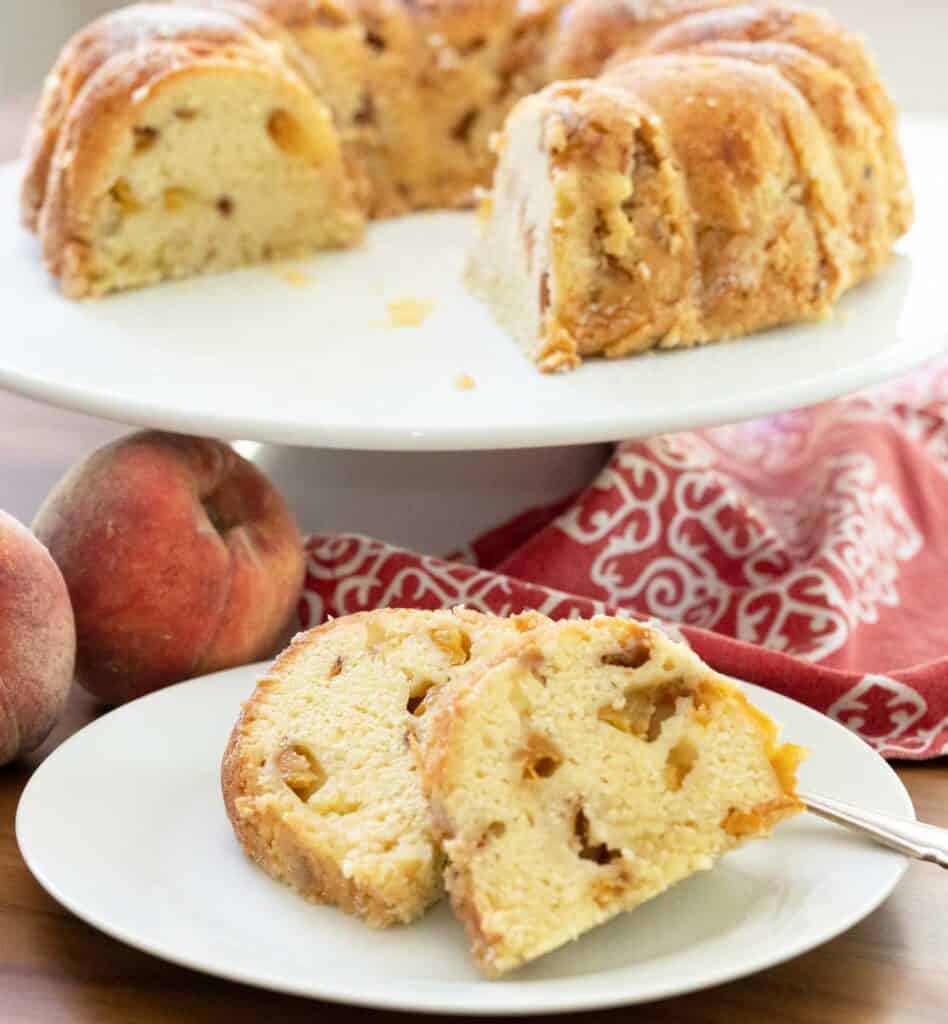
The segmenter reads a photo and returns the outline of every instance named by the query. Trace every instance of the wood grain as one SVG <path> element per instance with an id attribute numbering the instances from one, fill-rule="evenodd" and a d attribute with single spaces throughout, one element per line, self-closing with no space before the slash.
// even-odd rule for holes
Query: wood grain
<path id="1" fill-rule="evenodd" d="M 278 1022 L 406 1021 L 418 1018 L 327 1005 L 273 994 L 209 978 L 132 950 L 91 929 L 58 906 L 35 882 L 20 857 L 14 835 L 15 809 L 31 771 L 57 744 L 100 712 L 91 700 L 75 690 L 65 717 L 44 748 L 23 764 L 0 769 L 0 1024 L 200 1024 Z M 859 926 L 821 949 L 748 979 L 690 996 L 644 1007 L 573 1017 L 587 1021 L 693 1022 L 704 1024 L 882 1024 L 945 1024 L 948 1011 L 948 876 L 932 865 L 914 865 L 889 901 Z M 0 394 L 0 503 L 28 522 L 41 496 L 72 461 L 123 430 L 116 425 Z M 898 768 L 922 818 L 948 828 L 948 760 L 932 763 Z M 0 103 L 0 160 L 16 154 L 33 99 Z"/>

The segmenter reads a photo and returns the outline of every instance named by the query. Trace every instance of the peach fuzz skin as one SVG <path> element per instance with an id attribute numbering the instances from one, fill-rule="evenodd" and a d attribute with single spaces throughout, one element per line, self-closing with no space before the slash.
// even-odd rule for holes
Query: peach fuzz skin
<path id="1" fill-rule="evenodd" d="M 76 647 L 75 624 L 66 585 L 52 558 L 37 539 L 20 522 L 0 511 L 0 764 L 4 764 L 38 747 L 49 733 L 61 713 L 72 681 Z"/>
<path id="2" fill-rule="evenodd" d="M 69 472 L 47 497 L 33 525 L 63 573 L 75 609 L 78 640 L 76 679 L 86 690 L 109 704 L 121 703 L 181 680 L 265 658 L 274 653 L 290 625 L 302 586 L 304 563 L 301 534 L 281 496 L 253 465 L 223 442 L 145 430 L 104 447 Z"/>

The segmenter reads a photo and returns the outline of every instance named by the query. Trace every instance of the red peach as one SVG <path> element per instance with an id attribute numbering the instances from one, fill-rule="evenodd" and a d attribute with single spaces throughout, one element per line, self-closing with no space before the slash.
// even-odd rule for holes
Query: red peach
<path id="1" fill-rule="evenodd" d="M 39 747 L 61 714 L 73 676 L 76 648 L 75 624 L 66 585 L 53 559 L 36 538 L 13 517 L 0 511 L 0 765 Z"/>
<path id="2" fill-rule="evenodd" d="M 107 445 L 70 471 L 50 493 L 33 525 L 63 573 L 75 609 L 78 638 L 76 678 L 86 690 L 109 703 L 120 703 L 190 677 L 251 662 L 272 655 L 288 629 L 302 585 L 304 558 L 300 533 L 283 499 L 256 467 L 220 441 L 145 430 Z"/>

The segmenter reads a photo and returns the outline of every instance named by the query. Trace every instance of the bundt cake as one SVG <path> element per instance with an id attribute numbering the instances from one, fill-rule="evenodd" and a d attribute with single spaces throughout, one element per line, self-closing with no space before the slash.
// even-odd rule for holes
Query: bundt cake
<path id="1" fill-rule="evenodd" d="M 495 158 L 489 140 L 499 135 L 500 165 L 492 193 L 481 204 L 482 232 L 469 264 L 471 285 L 544 370 L 570 368 L 584 356 L 695 344 L 825 313 L 846 288 L 878 270 L 912 219 L 912 202 L 896 133 L 894 110 L 862 43 L 824 13 L 772 0 L 323 0 L 173 0 L 124 8 L 92 24 L 67 46 L 46 84 L 27 154 L 23 218 L 39 235 L 45 262 L 69 296 L 83 297 L 208 270 L 357 243 L 367 219 L 469 203 L 476 188 L 490 184 Z"/>
<path id="2" fill-rule="evenodd" d="M 236 835 L 250 857 L 272 876 L 289 883 L 311 901 L 334 904 L 376 926 L 410 922 L 442 893 L 441 856 L 433 836 L 408 734 L 413 724 L 421 723 L 438 687 L 458 671 L 492 655 L 506 638 L 546 620 L 532 613 L 498 621 L 470 611 L 435 612 L 398 610 L 374 612 L 338 619 L 297 637 L 259 682 L 233 730 L 223 761 L 222 782 L 225 804 Z"/>
<path id="3" fill-rule="evenodd" d="M 466 927 L 477 963 L 488 976 L 498 975 L 554 949 L 622 911 L 632 909 L 751 838 L 765 836 L 780 821 L 803 810 L 795 791 L 795 770 L 804 753 L 800 748 L 776 743 L 777 728 L 732 685 L 708 669 L 688 649 L 647 628 L 628 621 L 600 618 L 546 625 L 515 637 L 489 668 L 470 670 L 443 689 L 419 743 L 421 769 L 435 834 L 446 855 L 445 882 L 455 913 Z"/>

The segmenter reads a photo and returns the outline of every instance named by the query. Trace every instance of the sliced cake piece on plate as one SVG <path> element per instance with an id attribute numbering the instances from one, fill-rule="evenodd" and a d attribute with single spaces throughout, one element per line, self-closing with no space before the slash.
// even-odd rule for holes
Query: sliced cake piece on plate
<path id="1" fill-rule="evenodd" d="M 385 610 L 340 618 L 298 636 L 261 679 L 234 728 L 223 760 L 222 783 L 226 807 L 237 837 L 250 857 L 272 876 L 292 884 L 308 900 L 334 904 L 377 927 L 409 922 L 419 916 L 442 892 L 442 858 L 433 834 L 409 737 L 413 726 L 424 718 L 436 689 L 461 671 L 493 658 L 503 642 L 547 619 L 532 612 L 504 620 L 466 611 Z"/>
<path id="2" fill-rule="evenodd" d="M 445 881 L 456 914 L 466 926 L 478 965 L 494 977 L 541 955 L 653 897 L 690 874 L 711 867 L 717 857 L 749 839 L 767 835 L 778 822 L 804 809 L 795 791 L 795 772 L 804 752 L 798 747 L 777 744 L 777 726 L 749 703 L 738 688 L 709 669 L 689 649 L 644 626 L 624 620 L 599 618 L 588 621 L 550 624 L 513 637 L 491 667 L 476 666 L 440 693 L 419 739 L 419 758 L 435 831 L 447 858 Z"/>

